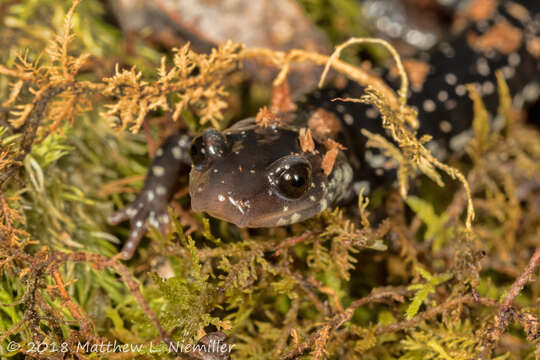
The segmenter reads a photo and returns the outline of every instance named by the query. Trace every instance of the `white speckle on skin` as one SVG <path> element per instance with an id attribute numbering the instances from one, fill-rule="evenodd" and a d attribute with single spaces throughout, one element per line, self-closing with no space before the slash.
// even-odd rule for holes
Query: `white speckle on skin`
<path id="1" fill-rule="evenodd" d="M 456 75 L 452 73 L 449 73 L 445 75 L 445 80 L 448 85 L 452 85 L 452 86 L 456 84 L 457 83 L 457 79 Z"/>
<path id="2" fill-rule="evenodd" d="M 298 213 L 294 213 L 291 217 L 290 219 L 291 223 L 295 223 L 299 221 L 301 217 L 302 216 Z"/>
<path id="3" fill-rule="evenodd" d="M 221 202 L 225 201 L 225 197 L 223 195 L 219 194 L 217 197 L 220 202 Z"/>
<path id="4" fill-rule="evenodd" d="M 441 130 L 445 133 L 447 133 L 451 132 L 452 128 L 452 127 L 451 123 L 445 120 L 442 120 L 439 125 Z"/>
<path id="5" fill-rule="evenodd" d="M 157 228 L 159 225 L 158 221 L 157 221 L 155 216 L 155 212 L 151 212 L 149 217 L 149 221 L 150 225 Z"/>
<path id="6" fill-rule="evenodd" d="M 152 169 L 153 174 L 158 177 L 160 177 L 164 175 L 165 171 L 165 169 L 161 166 L 153 166 Z"/>
<path id="7" fill-rule="evenodd" d="M 529 84 L 528 84 L 524 87 L 522 92 L 524 97 L 526 101 L 530 101 L 531 102 L 535 100 L 540 94 L 540 87 L 537 83 L 533 82 Z"/>
<path id="8" fill-rule="evenodd" d="M 315 196 L 311 195 L 309 198 L 310 200 L 314 202 L 315 200 L 316 202 L 316 200 Z"/>
<path id="9" fill-rule="evenodd" d="M 449 100 L 445 102 L 445 106 L 447 110 L 451 110 L 455 108 L 457 106 L 457 102 L 453 99 L 449 99 Z"/>
<path id="10" fill-rule="evenodd" d="M 181 148 L 179 147 L 173 147 L 171 150 L 172 153 L 174 158 L 178 160 L 179 159 L 181 158 L 182 154 Z"/>
<path id="11" fill-rule="evenodd" d="M 165 224 L 169 223 L 169 219 L 168 215 L 164 214 L 160 216 L 159 219 L 160 222 Z"/>
<path id="12" fill-rule="evenodd" d="M 443 90 L 441 90 L 440 92 L 439 90 L 438 97 L 439 101 L 444 102 L 448 99 L 448 95 L 447 91 Z"/>
<path id="13" fill-rule="evenodd" d="M 288 221 L 287 220 L 283 218 L 279 218 L 276 224 L 276 226 L 283 226 L 288 224 Z"/>
<path id="14" fill-rule="evenodd" d="M 349 166 L 344 166 L 343 169 L 343 182 L 348 184 L 352 180 L 353 174 L 352 168 Z"/>
<path id="15" fill-rule="evenodd" d="M 479 58 L 477 61 L 476 66 L 478 73 L 483 76 L 488 76 L 490 72 L 490 68 L 486 59 L 484 58 Z"/>
<path id="16" fill-rule="evenodd" d="M 367 117 L 372 119 L 377 118 L 378 114 L 378 110 L 376 108 L 372 107 L 366 110 L 366 115 Z"/>
<path id="17" fill-rule="evenodd" d="M 283 208 L 283 212 L 289 211 L 288 210 L 288 206 L 284 206 Z"/>
<path id="18" fill-rule="evenodd" d="M 156 151 L 156 154 L 154 154 L 158 157 L 162 156 L 163 154 L 163 150 L 164 149 L 160 148 Z"/>
<path id="19" fill-rule="evenodd" d="M 344 116 L 344 120 L 347 125 L 352 125 L 354 120 L 352 115 L 348 114 L 345 114 Z"/>
<path id="20" fill-rule="evenodd" d="M 320 203 L 320 210 L 323 211 L 327 208 L 328 204 L 326 199 L 322 199 Z"/>
<path id="21" fill-rule="evenodd" d="M 514 52 L 515 53 L 510 54 L 508 58 L 508 64 L 513 67 L 515 67 L 519 65 L 521 61 L 521 58 L 519 54 Z"/>
<path id="22" fill-rule="evenodd" d="M 137 228 L 141 228 L 143 224 L 141 220 L 138 220 L 135 224 L 135 225 Z"/>
<path id="23" fill-rule="evenodd" d="M 505 79 L 509 79 L 513 77 L 515 74 L 515 69 L 511 67 L 507 66 L 506 66 L 502 69 L 503 77 L 504 75 Z"/>
<path id="24" fill-rule="evenodd" d="M 186 147 L 188 144 L 189 139 L 185 136 L 183 136 L 179 139 L 178 144 L 181 147 Z"/>
<path id="25" fill-rule="evenodd" d="M 486 81 L 482 86 L 482 92 L 487 95 L 491 94 L 495 91 L 495 87 L 493 83 L 490 81 Z"/>
<path id="26" fill-rule="evenodd" d="M 148 201 L 153 201 L 155 197 L 154 192 L 152 191 L 148 191 L 147 193 L 147 197 Z"/>
<path id="27" fill-rule="evenodd" d="M 446 157 L 446 151 L 440 142 L 432 140 L 427 143 L 426 142 L 426 147 L 437 159 L 441 161 L 442 160 Z"/>
<path id="28" fill-rule="evenodd" d="M 160 185 L 156 187 L 156 194 L 160 196 L 165 195 L 166 193 L 166 188 Z"/>
<path id="29" fill-rule="evenodd" d="M 131 242 L 129 242 L 125 244 L 125 248 L 128 249 L 130 249 L 135 245 Z M 132 233 L 131 237 L 133 238 L 137 235 L 134 233 Z"/>
<path id="30" fill-rule="evenodd" d="M 473 131 L 470 129 L 465 131 L 464 131 L 457 135 L 451 138 L 450 141 L 449 145 L 451 149 L 455 152 L 459 152 L 465 148 L 466 144 L 468 144 L 473 137 L 474 135 Z"/>
<path id="31" fill-rule="evenodd" d="M 342 172 L 341 168 L 336 168 L 334 171 L 334 177 L 335 181 L 340 182 L 341 182 L 342 178 Z"/>
<path id="32" fill-rule="evenodd" d="M 127 213 L 128 217 L 132 217 L 136 215 L 137 211 L 135 209 L 129 208 L 126 211 L 126 215 Z"/>
<path id="33" fill-rule="evenodd" d="M 462 96 L 466 94 L 466 88 L 465 86 L 460 84 L 461 85 L 459 85 L 455 87 L 455 91 L 458 96 Z"/>
<path id="34" fill-rule="evenodd" d="M 439 46 L 439 48 L 444 55 L 449 58 L 451 58 L 455 56 L 455 51 L 450 44 L 446 42 L 442 42 Z"/>
<path id="35" fill-rule="evenodd" d="M 251 174 L 255 174 L 257 172 L 255 170 L 251 170 L 249 171 Z"/>
<path id="36" fill-rule="evenodd" d="M 353 185 L 353 190 L 357 195 L 362 191 L 360 190 L 364 189 L 364 193 L 362 194 L 366 195 L 370 190 L 370 185 L 368 181 L 358 181 L 360 182 L 355 182 Z"/>
<path id="37" fill-rule="evenodd" d="M 386 157 L 382 154 L 376 154 L 371 151 L 371 150 L 367 150 L 364 152 L 364 156 L 369 165 L 373 168 L 379 168 L 383 166 L 386 161 Z"/>
<path id="38" fill-rule="evenodd" d="M 428 112 L 433 112 L 436 108 L 436 104 L 430 99 L 428 99 L 423 102 L 423 109 Z"/>

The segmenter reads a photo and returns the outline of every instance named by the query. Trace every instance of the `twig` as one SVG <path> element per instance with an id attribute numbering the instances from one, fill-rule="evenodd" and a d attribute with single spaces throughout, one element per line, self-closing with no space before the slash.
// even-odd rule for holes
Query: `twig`
<path id="1" fill-rule="evenodd" d="M 476 297 L 472 295 L 466 295 L 455 299 L 454 299 L 428 310 L 425 311 L 413 317 L 412 319 L 384 326 L 377 328 L 376 333 L 379 334 L 389 333 L 403 330 L 411 327 L 423 321 L 431 318 L 459 305 L 467 303 L 480 303 L 489 306 L 497 306 L 497 302 L 488 298 L 480 297 Z"/>
<path id="2" fill-rule="evenodd" d="M 524 271 L 514 282 L 511 286 L 506 297 L 503 301 L 498 313 L 495 317 L 494 325 L 489 331 L 485 340 L 484 348 L 481 354 L 481 359 L 487 359 L 489 358 L 494 347 L 505 330 L 510 320 L 513 316 L 512 302 L 519 294 L 530 278 L 535 269 L 540 265 L 540 247 L 537 247 Z"/>
<path id="3" fill-rule="evenodd" d="M 24 317 L 22 320 L 15 324 L 1 335 L 0 336 L 0 344 L 4 342 L 4 340 L 8 338 L 11 335 L 17 332 L 27 321 L 26 317 L 25 319 Z"/>
<path id="4" fill-rule="evenodd" d="M 89 319 L 88 315 L 83 312 L 85 311 L 79 307 L 71 298 L 68 294 L 60 274 L 56 266 L 52 271 L 52 275 L 57 285 L 57 288 L 64 303 L 67 307 L 70 312 L 73 316 L 79 323 L 83 332 L 84 332 L 87 337 L 91 337 L 90 335 L 93 330 L 94 334 L 96 330 L 92 323 L 87 319 Z"/>
<path id="5" fill-rule="evenodd" d="M 287 239 L 279 244 L 279 245 L 275 247 L 274 256 L 280 256 L 284 249 L 295 246 L 295 245 L 304 241 L 311 237 L 314 234 L 310 231 L 306 231 L 300 235 L 293 237 Z"/>
<path id="6" fill-rule="evenodd" d="M 276 348 L 274 352 L 274 357 L 280 354 L 283 348 L 286 344 L 287 339 L 296 322 L 300 305 L 300 298 L 296 297 L 292 302 L 291 307 L 288 311 L 285 317 L 284 326 L 282 333 L 276 345 Z"/>
<path id="7" fill-rule="evenodd" d="M 13 176 L 18 169 L 22 166 L 22 162 L 26 156 L 30 151 L 36 136 L 39 125 L 49 102 L 57 95 L 63 92 L 68 86 L 58 86 L 56 87 L 46 87 L 38 92 L 35 96 L 32 102 L 32 110 L 23 127 L 23 137 L 20 146 L 21 151 L 13 163 L 8 164 L 3 170 L 0 176 L 0 189 L 5 182 Z"/>
<path id="8" fill-rule="evenodd" d="M 377 291 L 363 298 L 359 299 L 354 302 L 342 312 L 335 315 L 324 325 L 319 327 L 307 340 L 284 355 L 279 359 L 286 360 L 295 359 L 303 354 L 313 347 L 316 343 L 319 348 L 322 344 L 318 342 L 321 338 L 324 344 L 328 339 L 328 333 L 333 329 L 337 328 L 350 319 L 357 308 L 368 303 L 383 302 L 390 298 L 399 301 L 403 301 L 402 295 L 396 289 Z"/>

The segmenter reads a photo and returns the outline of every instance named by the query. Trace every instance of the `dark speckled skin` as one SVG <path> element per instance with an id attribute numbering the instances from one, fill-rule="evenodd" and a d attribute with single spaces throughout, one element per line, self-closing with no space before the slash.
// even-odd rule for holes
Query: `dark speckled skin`
<path id="1" fill-rule="evenodd" d="M 290 224 L 304 220 L 348 197 L 355 195 L 363 188 L 369 192 L 375 187 L 390 185 L 395 179 L 395 172 L 386 158 L 375 150 L 365 148 L 366 139 L 359 133 L 362 128 L 381 133 L 380 119 L 376 111 L 360 104 L 331 101 L 335 97 L 360 96 L 363 90 L 350 84 L 345 90 L 328 89 L 311 93 L 298 102 L 298 110 L 284 116 L 289 120 L 285 125 L 262 127 L 257 125 L 253 118 L 243 120 L 221 133 L 213 129 L 206 131 L 194 141 L 202 144 L 205 160 L 192 166 L 188 155 L 191 138 L 183 134 L 176 134 L 167 139 L 152 163 L 144 187 L 134 202 L 109 218 L 113 224 L 130 218 L 132 225 L 132 232 L 122 251 L 125 258 L 131 258 L 145 230 L 146 221 L 165 232 L 168 222 L 167 204 L 177 188 L 178 179 L 190 171 L 190 191 L 192 207 L 196 212 L 204 212 L 243 227 L 269 227 Z M 531 12 L 530 21 L 515 19 L 501 5 L 495 20 L 473 25 L 452 41 L 441 44 L 429 53 L 418 55 L 432 67 L 422 87 L 412 88 L 409 104 L 418 108 L 420 122 L 419 135 L 430 134 L 434 137 L 429 145 L 436 156 L 442 159 L 450 152 L 461 152 L 471 135 L 472 105 L 465 90 L 465 83 L 476 83 L 490 112 L 497 113 L 497 87 L 493 71 L 501 69 L 518 103 L 538 97 L 540 80 L 539 60 L 526 50 L 525 41 L 518 50 L 508 55 L 493 51 L 482 53 L 470 48 L 466 39 L 467 32 L 485 33 L 497 21 L 506 20 L 523 31 L 525 40 L 540 36 L 540 1 L 522 2 Z M 340 151 L 331 172 L 327 177 L 320 166 L 327 151 L 324 136 L 315 137 L 315 148 L 313 152 L 303 152 L 299 142 L 299 130 L 308 126 L 309 119 L 320 108 L 325 109 L 341 121 L 341 131 L 334 137 L 349 149 Z M 293 200 L 281 194 L 276 183 L 278 174 L 286 168 L 300 161 L 311 169 L 309 185 L 301 196 Z"/>

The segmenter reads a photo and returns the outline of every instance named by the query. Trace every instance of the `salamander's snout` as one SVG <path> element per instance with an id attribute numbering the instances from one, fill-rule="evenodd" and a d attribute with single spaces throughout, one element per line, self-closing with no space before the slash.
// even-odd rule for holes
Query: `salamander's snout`
<path id="1" fill-rule="evenodd" d="M 193 140 L 190 149 L 190 155 L 193 166 L 198 170 L 202 170 L 208 167 L 214 158 L 223 158 L 229 150 L 229 147 L 226 139 L 224 135 L 215 129 L 207 129 L 204 133 Z"/>

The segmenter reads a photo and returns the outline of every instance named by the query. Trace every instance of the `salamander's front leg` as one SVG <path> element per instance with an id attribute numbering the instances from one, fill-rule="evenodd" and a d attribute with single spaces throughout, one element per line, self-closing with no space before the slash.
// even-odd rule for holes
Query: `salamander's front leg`
<path id="1" fill-rule="evenodd" d="M 129 237 L 122 249 L 122 254 L 125 259 L 131 258 L 145 232 L 148 223 L 153 226 L 159 228 L 160 232 L 165 235 L 170 225 L 170 221 L 167 209 L 168 203 L 178 188 L 180 178 L 188 175 L 191 167 L 189 152 L 191 137 L 186 134 L 178 132 L 168 137 L 162 146 L 156 151 L 156 155 L 148 171 L 143 188 L 134 201 L 121 210 L 109 215 L 108 222 L 113 225 L 129 219 L 131 224 Z"/>

